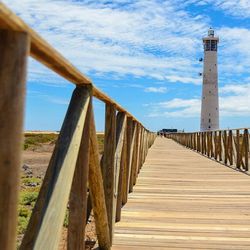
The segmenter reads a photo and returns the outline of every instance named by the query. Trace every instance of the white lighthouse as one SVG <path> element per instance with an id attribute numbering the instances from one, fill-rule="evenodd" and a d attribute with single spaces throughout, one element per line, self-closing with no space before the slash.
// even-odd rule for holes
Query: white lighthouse
<path id="1" fill-rule="evenodd" d="M 219 38 L 214 36 L 214 30 L 210 28 L 208 31 L 208 36 L 203 38 L 204 50 L 204 56 L 203 75 L 202 98 L 201 112 L 201 116 L 200 131 L 206 131 L 219 129 L 219 111 L 218 88 L 218 81 L 217 58 L 217 45 L 219 41 Z"/>

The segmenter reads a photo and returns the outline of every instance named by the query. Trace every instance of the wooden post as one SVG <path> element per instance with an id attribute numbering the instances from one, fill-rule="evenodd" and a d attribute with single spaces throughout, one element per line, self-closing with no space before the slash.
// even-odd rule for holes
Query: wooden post
<path id="1" fill-rule="evenodd" d="M 128 198 L 129 186 L 130 183 L 132 162 L 134 146 L 135 136 L 135 122 L 130 118 L 128 118 L 127 123 L 127 162 L 126 180 L 123 197 L 123 204 L 126 204 Z"/>
<path id="2" fill-rule="evenodd" d="M 115 163 L 115 196 L 117 199 L 117 201 L 113 208 L 114 214 L 113 212 L 114 216 L 113 220 L 115 220 L 113 223 L 119 219 L 121 207 L 121 195 L 120 190 L 121 192 L 122 178 L 122 166 L 123 168 L 122 161 L 122 154 L 125 137 L 127 116 L 122 112 L 118 112 L 117 117 L 116 138 L 116 142 Z"/>
<path id="3" fill-rule="evenodd" d="M 214 159 L 217 160 L 218 156 L 218 135 L 216 130 L 214 133 Z"/>
<path id="4" fill-rule="evenodd" d="M 238 128 L 236 131 L 236 168 L 240 168 L 241 166 L 241 161 L 240 146 L 240 134 Z"/>
<path id="5" fill-rule="evenodd" d="M 127 120 L 126 131 L 126 135 L 125 137 L 126 139 L 123 146 L 127 148 L 126 149 L 124 148 L 124 154 L 127 154 L 123 157 L 126 158 L 123 160 L 124 166 L 123 170 L 122 193 L 122 203 L 123 205 L 127 203 L 127 198 L 128 192 L 127 194 L 128 185 L 128 181 L 130 169 L 130 156 L 131 150 L 130 152 L 132 137 L 132 129 L 133 123 L 132 118 L 128 117 Z"/>
<path id="6" fill-rule="evenodd" d="M 202 133 L 198 132 L 197 135 L 197 151 L 200 152 L 201 152 L 200 143 L 200 134 Z"/>
<path id="7" fill-rule="evenodd" d="M 74 174 L 76 164 L 86 117 L 92 88 L 84 86 L 79 86 L 74 90 L 68 110 L 66 115 L 52 156 L 35 206 L 26 232 L 20 248 L 24 250 L 33 249 L 55 249 L 58 247 L 61 236 L 61 231 L 69 198 L 70 191 Z M 51 237 L 51 233 L 53 233 L 53 237 Z"/>
<path id="8" fill-rule="evenodd" d="M 127 121 L 125 125 L 124 138 L 123 145 L 121 155 L 120 170 L 119 174 L 118 189 L 117 201 L 116 218 L 116 222 L 120 221 L 121 219 L 121 209 L 124 203 L 123 202 L 123 196 L 125 191 L 126 181 L 127 163 Z"/>
<path id="9" fill-rule="evenodd" d="M 89 168 L 89 156 L 90 126 L 90 122 L 92 105 L 89 105 L 82 135 L 80 148 L 77 161 L 70 195 L 69 204 L 69 215 L 68 234 L 68 238 L 67 242 L 68 250 L 76 250 L 74 249 L 85 250 L 85 228 L 86 224 L 87 204 L 87 188 Z"/>
<path id="10" fill-rule="evenodd" d="M 110 237 L 108 220 L 106 206 L 105 198 L 103 181 L 99 157 L 98 143 L 97 141 L 95 125 L 94 120 L 93 109 L 91 113 L 90 128 L 90 150 L 89 163 L 90 161 L 89 170 L 89 184 L 93 209 L 95 221 L 97 237 L 98 237 L 98 242 L 100 249 L 107 250 L 111 247 Z"/>
<path id="11" fill-rule="evenodd" d="M 116 110 L 114 105 L 106 103 L 105 120 L 104 151 L 102 165 L 102 170 L 104 185 L 105 196 L 107 213 L 109 226 L 110 236 L 111 246 L 112 244 L 114 226 L 112 221 L 114 216 L 113 211 L 113 207 L 116 202 L 116 197 L 114 193 L 115 185 L 114 187 L 115 181 L 115 161 L 116 139 Z"/>
<path id="12" fill-rule="evenodd" d="M 25 89 L 27 61 L 29 50 L 29 37 L 24 33 L 10 31 L 4 30 L 0 30 L 0 205 L 0 243 L 1 249 L 8 250 L 12 250 L 16 249 L 17 206 L 19 186 L 19 177 L 21 162 L 23 121 L 25 94 Z"/>
<path id="13" fill-rule="evenodd" d="M 232 130 L 229 130 L 228 137 L 228 152 L 229 164 L 232 165 L 233 165 L 233 144 L 232 146 L 233 142 L 233 137 Z"/>
<path id="14" fill-rule="evenodd" d="M 135 141 L 134 145 L 133 154 L 131 170 L 131 175 L 129 187 L 129 192 L 132 192 L 136 177 L 138 157 L 138 151 L 139 135 L 139 124 L 136 123 L 135 126 Z"/>
<path id="15" fill-rule="evenodd" d="M 137 175 L 137 177 L 139 173 L 142 165 L 142 156 L 143 148 L 144 144 L 143 146 L 144 140 L 144 129 L 142 126 L 141 131 L 141 137 L 140 141 L 139 156 L 139 163 Z"/>
<path id="16" fill-rule="evenodd" d="M 218 137 L 219 143 L 219 148 L 218 146 L 219 154 L 219 161 L 222 161 L 222 131 L 219 131 L 219 139 Z"/>
<path id="17" fill-rule="evenodd" d="M 213 158 L 214 156 L 214 147 L 215 149 L 214 144 L 214 136 L 212 130 L 210 133 L 210 150 L 211 154 L 210 152 L 210 157 Z"/>
<path id="18" fill-rule="evenodd" d="M 135 185 L 137 180 L 138 173 L 140 165 L 140 151 L 141 143 L 142 131 L 142 127 L 139 123 L 138 125 L 138 136 L 137 151 L 137 157 L 136 166 L 136 170 L 134 178 L 134 182 L 133 185 Z"/>
<path id="19" fill-rule="evenodd" d="M 204 132 L 201 132 L 201 153 L 204 154 Z"/>
<path id="20" fill-rule="evenodd" d="M 248 167 L 249 161 L 248 156 L 249 158 L 249 136 L 248 129 L 244 129 L 244 140 L 243 153 L 245 161 L 245 171 L 248 171 Z"/>
<path id="21" fill-rule="evenodd" d="M 228 154 L 228 150 L 227 135 L 227 131 L 225 131 L 227 130 L 223 131 L 223 138 L 224 146 L 223 144 L 224 148 L 224 164 L 227 164 Z"/>

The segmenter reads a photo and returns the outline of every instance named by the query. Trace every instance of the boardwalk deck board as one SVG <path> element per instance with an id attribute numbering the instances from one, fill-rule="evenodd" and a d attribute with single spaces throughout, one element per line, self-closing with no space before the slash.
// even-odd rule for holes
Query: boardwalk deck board
<path id="1" fill-rule="evenodd" d="M 121 221 L 116 224 L 113 249 L 126 250 L 141 249 L 139 250 L 154 249 L 250 249 L 250 176 L 234 170 L 205 157 L 166 138 L 157 138 L 148 155 L 139 176 L 133 193 L 129 194 L 128 202 L 123 209 Z"/>

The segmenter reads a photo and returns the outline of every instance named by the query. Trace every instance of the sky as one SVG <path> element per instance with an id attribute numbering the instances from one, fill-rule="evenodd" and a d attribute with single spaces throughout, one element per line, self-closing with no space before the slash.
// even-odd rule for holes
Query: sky
<path id="1" fill-rule="evenodd" d="M 203 65 L 199 60 L 203 55 L 202 37 L 206 36 L 209 27 L 213 27 L 220 40 L 218 48 L 219 92 L 220 118 L 220 129 L 250 127 L 250 0 L 171 0 L 164 1 L 154 0 L 117 0 L 113 1 L 71 0 L 2 0 L 5 4 L 26 22 L 82 72 L 91 79 L 98 88 L 102 90 L 130 112 L 150 130 L 154 131 L 164 128 L 175 128 L 187 131 L 198 131 L 200 124 L 200 101 L 202 86 L 202 77 L 198 75 L 202 70 Z M 28 66 L 27 96 L 26 103 L 25 130 L 60 130 L 74 86 L 39 63 L 30 58 Z M 96 126 L 98 131 L 103 131 L 105 107 L 101 101 L 94 100 Z"/>

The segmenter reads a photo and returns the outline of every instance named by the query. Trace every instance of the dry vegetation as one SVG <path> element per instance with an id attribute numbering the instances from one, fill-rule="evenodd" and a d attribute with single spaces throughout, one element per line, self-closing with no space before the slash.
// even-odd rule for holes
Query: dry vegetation
<path id="1" fill-rule="evenodd" d="M 27 133 L 25 135 L 23 149 L 24 160 L 23 165 L 21 169 L 21 174 L 20 189 L 18 211 L 18 236 L 17 240 L 19 245 L 27 227 L 28 223 L 42 183 L 47 167 L 57 139 L 59 134 L 55 133 L 46 134 L 44 133 Z M 86 238 L 89 248 L 95 240 L 95 228 L 94 223 L 93 216 L 92 215 L 88 221 L 88 223 L 86 230 Z M 68 221 L 68 213 L 66 213 L 65 217 L 63 233 L 62 237 L 62 241 L 60 249 L 64 249 L 66 245 L 66 240 Z M 97 134 L 100 155 L 103 151 L 104 134 Z"/>

